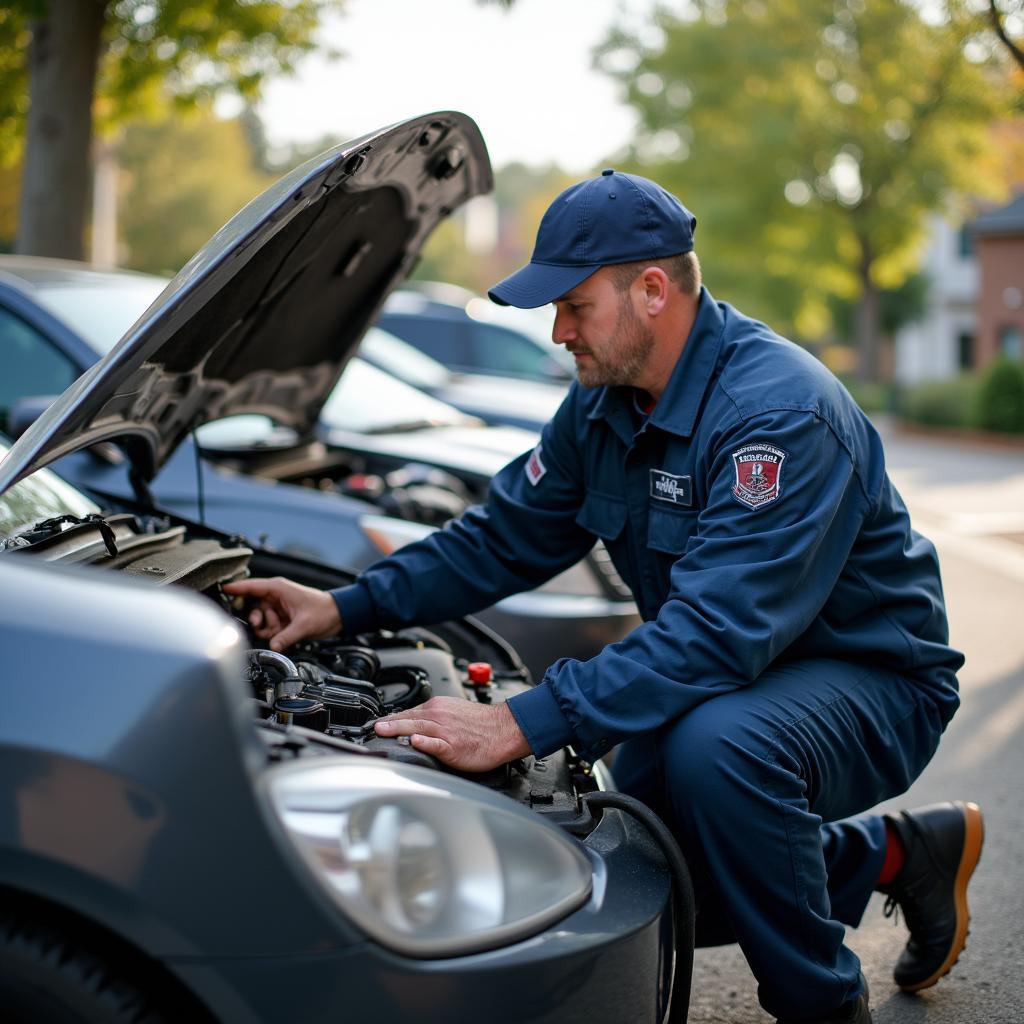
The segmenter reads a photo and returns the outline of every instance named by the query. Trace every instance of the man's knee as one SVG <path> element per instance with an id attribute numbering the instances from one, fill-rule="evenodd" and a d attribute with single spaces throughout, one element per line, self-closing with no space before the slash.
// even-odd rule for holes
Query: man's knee
<path id="1" fill-rule="evenodd" d="M 721 806 L 739 788 L 758 785 L 765 768 L 766 739 L 733 702 L 725 695 L 705 702 L 664 729 L 660 738 L 660 748 L 664 767 L 666 788 L 675 804 L 717 806 L 721 813 L 728 814 L 728 806 Z"/>

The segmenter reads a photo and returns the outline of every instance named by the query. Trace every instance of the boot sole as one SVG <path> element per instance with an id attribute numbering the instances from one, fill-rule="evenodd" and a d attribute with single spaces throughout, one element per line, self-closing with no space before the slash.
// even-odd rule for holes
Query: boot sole
<path id="1" fill-rule="evenodd" d="M 954 887 L 957 923 L 954 939 L 946 958 L 933 974 L 923 980 L 912 985 L 900 985 L 901 990 L 907 992 L 917 992 L 933 986 L 952 969 L 964 949 L 969 931 L 970 915 L 967 900 L 967 886 L 980 859 L 984 840 L 984 825 L 981 810 L 977 804 L 969 802 L 959 804 L 964 815 L 965 831 L 963 848 Z"/>

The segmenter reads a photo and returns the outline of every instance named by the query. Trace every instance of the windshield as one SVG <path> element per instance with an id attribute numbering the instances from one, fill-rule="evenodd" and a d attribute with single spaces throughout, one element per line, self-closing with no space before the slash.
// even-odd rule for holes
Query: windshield
<path id="1" fill-rule="evenodd" d="M 101 512 L 99 507 L 48 469 L 40 469 L 10 488 L 0 495 L 0 540 L 6 540 L 26 530 L 41 520 L 63 515 L 72 515 L 79 517 Z M 8 448 L 6 444 L 0 442 L 0 462 L 7 454 Z"/>
<path id="2" fill-rule="evenodd" d="M 399 338 L 380 328 L 374 327 L 369 329 L 360 346 L 360 350 L 371 362 L 414 387 L 426 389 L 446 386 L 451 376 L 447 368 Z"/>
<path id="3" fill-rule="evenodd" d="M 464 425 L 475 421 L 451 407 L 424 394 L 357 358 L 352 358 L 341 379 L 332 392 L 320 415 L 320 423 L 327 428 L 357 433 L 381 433 L 428 425 Z M 275 424 L 268 416 L 244 413 L 200 426 L 196 433 L 200 447 L 215 450 L 252 447 L 284 448 L 299 440 L 293 430 Z"/>
<path id="4" fill-rule="evenodd" d="M 34 284 L 33 296 L 39 303 L 66 323 L 87 341 L 102 356 L 113 347 L 163 290 L 168 282 L 165 278 L 140 274 L 110 273 L 106 274 L 90 274 L 87 281 L 74 280 L 40 281 Z"/>
<path id="5" fill-rule="evenodd" d="M 425 394 L 358 358 L 352 358 L 321 411 L 320 420 L 325 427 L 363 433 L 379 433 L 415 425 L 465 425 L 470 419 L 454 408 Z"/>
<path id="6" fill-rule="evenodd" d="M 474 320 L 508 328 L 529 339 L 547 356 L 575 375 L 575 359 L 563 346 L 552 344 L 551 334 L 555 313 L 554 306 L 550 304 L 539 308 L 523 309 L 515 307 L 500 307 L 486 299 L 476 297 L 466 304 L 466 313 Z"/>

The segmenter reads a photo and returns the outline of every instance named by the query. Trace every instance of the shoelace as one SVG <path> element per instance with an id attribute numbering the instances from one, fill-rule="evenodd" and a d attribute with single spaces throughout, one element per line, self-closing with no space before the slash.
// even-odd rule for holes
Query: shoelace
<path id="1" fill-rule="evenodd" d="M 900 919 L 900 906 L 897 900 L 894 896 L 890 895 L 886 899 L 883 908 L 883 916 L 887 918 L 893 918 L 893 923 L 898 926 Z"/>

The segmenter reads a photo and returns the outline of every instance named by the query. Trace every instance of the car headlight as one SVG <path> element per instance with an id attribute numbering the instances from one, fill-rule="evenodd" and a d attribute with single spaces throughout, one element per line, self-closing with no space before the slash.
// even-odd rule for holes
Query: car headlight
<path id="1" fill-rule="evenodd" d="M 276 771 L 269 779 L 271 802 L 288 835 L 321 883 L 356 924 L 383 945 L 406 955 L 425 957 L 459 955 L 506 944 L 538 932 L 587 901 L 591 888 L 590 862 L 574 842 L 530 812 L 469 782 L 421 769 L 384 763 L 366 764 L 362 757 L 359 762 L 297 767 Z"/>

